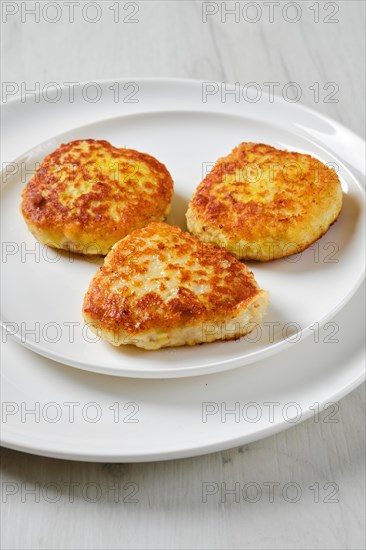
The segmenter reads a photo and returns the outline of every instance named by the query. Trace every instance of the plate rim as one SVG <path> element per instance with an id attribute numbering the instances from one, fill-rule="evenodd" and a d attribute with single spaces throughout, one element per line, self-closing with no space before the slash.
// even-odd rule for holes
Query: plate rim
<path id="1" fill-rule="evenodd" d="M 60 450 L 60 446 L 65 446 L 65 442 L 51 446 L 44 445 L 40 447 L 39 442 L 49 441 L 42 438 L 29 437 L 36 443 L 32 444 L 25 438 L 16 434 L 10 435 L 11 431 L 4 430 L 3 425 L 1 431 L 0 444 L 5 447 L 14 450 L 36 455 L 64 460 L 72 460 L 82 462 L 104 462 L 113 463 L 117 462 L 140 463 L 180 459 L 205 455 L 231 449 L 263 439 L 292 428 L 306 421 L 315 413 L 309 407 L 302 412 L 301 419 L 291 423 L 283 419 L 279 422 L 272 425 L 267 425 L 261 429 L 249 434 L 221 439 L 215 442 L 184 448 L 177 450 L 145 452 L 141 454 L 123 454 L 119 452 L 100 454 L 91 453 L 87 449 L 83 452 L 78 451 L 76 454 L 68 450 Z M 365 368 L 362 373 L 355 376 L 344 385 L 317 402 L 320 408 L 331 402 L 337 402 L 360 386 L 366 379 Z M 365 344 L 362 349 L 365 355 Z"/>
<path id="2" fill-rule="evenodd" d="M 175 77 L 140 77 L 123 77 L 94 79 L 93 83 L 105 85 L 108 84 L 132 82 L 130 81 L 152 83 L 156 82 L 161 83 L 168 83 L 201 85 L 209 81 L 200 79 Z M 317 116 L 336 125 L 362 142 L 366 148 L 366 143 L 365 139 L 342 123 L 300 102 L 292 103 L 296 108 Z M 6 109 L 22 103 L 21 96 L 12 97 L 5 102 L 0 100 L 0 109 Z M 231 82 L 212 80 L 209 83 L 232 85 Z M 90 83 L 87 79 L 79 82 L 75 88 L 78 88 Z M 272 94 L 275 100 L 282 102 L 283 98 L 277 94 Z M 240 89 L 249 89 L 249 85 L 242 85 L 238 82 Z M 42 93 L 37 91 L 34 97 L 40 98 Z M 66 90 L 68 86 L 60 85 L 60 90 Z M 266 91 L 262 91 L 262 96 L 270 96 Z M 75 130 L 82 126 L 74 126 L 69 131 Z M 102 120 L 109 120 L 107 119 L 99 119 Z"/>

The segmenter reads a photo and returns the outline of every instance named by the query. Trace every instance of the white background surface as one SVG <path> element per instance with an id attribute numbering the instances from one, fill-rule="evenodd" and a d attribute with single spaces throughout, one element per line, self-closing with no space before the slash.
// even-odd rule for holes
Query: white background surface
<path id="1" fill-rule="evenodd" d="M 162 463 L 103 465 L 58 461 L 2 450 L 2 481 L 14 483 L 20 491 L 2 504 L 2 548 L 279 548 L 364 548 L 365 393 L 362 386 L 342 400 L 332 423 L 323 415 L 318 423 L 312 419 L 283 433 L 244 447 L 203 457 Z M 74 23 L 69 23 L 68 8 L 61 1 L 61 19 L 53 24 L 24 13 L 24 6 L 32 9 L 34 2 L 4 2 L 20 8 L 3 26 L 3 80 L 21 88 L 22 81 L 30 88 L 50 82 L 79 82 L 107 78 L 147 76 L 171 76 L 246 83 L 254 82 L 263 87 L 265 82 L 279 82 L 277 93 L 289 82 L 296 82 L 302 91 L 301 101 L 335 118 L 362 136 L 364 130 L 364 35 L 365 7 L 363 1 L 332 3 L 326 10 L 324 2 L 319 2 L 319 22 L 314 23 L 314 2 L 302 2 L 299 22 L 291 23 L 285 20 L 294 17 L 294 11 L 282 12 L 285 1 L 274 11 L 274 23 L 269 23 L 269 8 L 257 1 L 263 12 L 258 23 L 248 23 L 242 14 L 237 23 L 231 15 L 222 23 L 220 11 L 203 24 L 201 2 L 140 2 L 137 23 L 123 23 L 122 19 L 133 10 L 122 5 L 120 23 L 113 22 L 112 1 L 100 2 L 102 16 L 98 23 L 92 24 L 81 17 L 83 2 L 76 6 Z M 235 501 L 230 496 L 221 504 L 219 493 L 202 503 L 202 485 L 203 481 L 226 482 L 228 490 L 236 484 L 257 483 L 264 492 L 258 502 Z M 92 481 L 102 488 L 103 496 L 99 502 L 91 503 L 76 490 L 73 503 L 66 488 L 58 502 L 48 502 L 42 491 L 48 483 L 65 484 L 79 482 L 79 488 Z M 137 484 L 136 503 L 116 503 L 107 488 L 116 484 L 122 487 L 129 482 Z M 281 494 L 287 482 L 295 482 L 303 491 L 297 503 L 288 502 Z M 332 491 L 323 489 L 326 483 L 335 483 L 339 486 L 338 502 L 323 502 Z M 32 494 L 22 499 L 21 488 L 30 488 L 39 482 L 39 503 Z M 265 482 L 279 483 L 272 503 Z M 310 488 L 315 482 L 320 486 L 319 503 Z M 333 103 L 325 102 L 326 95 L 338 88 Z M 313 89 L 319 85 L 319 102 L 315 102 Z M 326 17 L 340 20 L 333 23 L 323 21 Z M 333 5 L 340 7 L 332 17 Z M 49 7 L 48 18 L 56 16 Z M 255 12 L 249 11 L 245 16 L 253 18 Z M 96 14 L 90 7 L 89 19 Z"/>

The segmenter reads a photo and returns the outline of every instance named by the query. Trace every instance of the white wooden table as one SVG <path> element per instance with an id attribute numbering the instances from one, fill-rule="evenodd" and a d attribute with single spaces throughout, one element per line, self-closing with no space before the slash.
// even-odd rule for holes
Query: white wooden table
<path id="1" fill-rule="evenodd" d="M 309 420 L 280 434 L 240 448 L 198 458 L 147 464 L 90 464 L 47 459 L 2 449 L 2 483 L 15 483 L 24 490 L 2 501 L 2 549 L 196 548 L 365 549 L 365 390 L 364 385 L 342 400 L 334 422 Z M 359 134 L 364 133 L 365 55 L 365 5 L 363 1 L 333 2 L 200 2 L 196 1 L 90 2 L 81 0 L 72 7 L 70 2 L 39 2 L 39 13 L 31 14 L 35 2 L 3 2 L 3 81 L 13 83 L 12 94 L 19 95 L 23 85 L 29 89 L 49 83 L 81 82 L 107 78 L 150 76 L 184 77 L 254 84 L 265 91 L 272 82 L 276 93 L 301 93 L 300 101 L 340 121 Z M 227 498 L 223 504 L 218 496 L 202 502 L 202 481 L 226 482 L 228 489 L 236 484 L 257 483 L 264 492 L 256 503 Z M 75 500 L 66 489 L 59 501 L 51 502 L 44 490 L 51 483 L 65 485 L 75 482 Z M 114 502 L 112 487 L 129 483 L 126 494 L 138 486 L 135 502 Z M 80 496 L 79 488 L 91 481 L 103 489 L 103 497 L 97 502 L 90 502 L 94 494 Z M 302 493 L 297 502 L 290 502 L 286 495 L 286 485 L 293 482 Z M 269 484 L 276 483 L 273 499 Z M 36 495 L 24 493 L 33 486 Z M 336 484 L 340 490 L 331 496 Z"/>

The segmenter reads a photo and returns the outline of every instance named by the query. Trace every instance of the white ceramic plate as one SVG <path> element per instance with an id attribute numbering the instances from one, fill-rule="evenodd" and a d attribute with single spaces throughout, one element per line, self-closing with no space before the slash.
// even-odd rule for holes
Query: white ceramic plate
<path id="1" fill-rule="evenodd" d="M 321 330 L 308 339 L 292 345 L 281 353 L 251 365 L 228 372 L 182 379 L 162 380 L 127 379 L 105 376 L 66 367 L 33 353 L 10 339 L 3 347 L 1 395 L 2 399 L 2 414 L 1 435 L 4 446 L 40 455 L 79 460 L 110 462 L 137 462 L 186 457 L 225 449 L 253 441 L 285 429 L 306 418 L 312 417 L 330 405 L 321 421 L 336 422 L 338 418 L 336 401 L 359 385 L 364 379 L 364 290 L 362 287 L 345 308 Z"/>
<path id="2" fill-rule="evenodd" d="M 222 103 L 219 95 L 202 102 L 202 85 L 198 82 L 141 80 L 139 84 L 140 101 L 129 109 L 133 114 L 107 119 L 68 132 L 45 142 L 17 159 L 18 172 L 9 176 L 14 166 L 8 169 L 2 199 L 3 280 L 2 317 L 10 333 L 32 350 L 60 362 L 83 369 L 119 376 L 154 378 L 183 377 L 220 371 L 257 361 L 303 339 L 314 331 L 346 303 L 358 288 L 364 273 L 364 205 L 363 190 L 357 180 L 361 177 L 359 157 L 353 156 L 364 148 L 361 140 L 336 123 L 302 107 L 277 99 L 275 103 Z M 216 159 L 229 151 L 241 141 L 260 141 L 279 147 L 306 152 L 337 166 L 345 193 L 344 206 L 339 220 L 323 238 L 299 257 L 263 264 L 249 264 L 260 285 L 271 292 L 271 301 L 264 325 L 246 338 L 236 342 L 223 342 L 189 348 L 179 348 L 148 352 L 127 346 L 118 349 L 96 339 L 84 326 L 81 314 L 81 304 L 89 282 L 100 263 L 56 252 L 39 245 L 29 233 L 19 213 L 20 193 L 36 163 L 63 142 L 79 138 L 107 139 L 117 146 L 126 146 L 151 153 L 168 166 L 175 182 L 175 194 L 170 222 L 185 227 L 184 215 L 189 198 L 205 172 Z M 61 102 L 57 107 L 56 121 L 63 111 L 68 118 L 70 104 Z M 14 118 L 16 111 L 13 103 L 7 111 Z M 107 113 L 102 104 L 100 110 Z"/>

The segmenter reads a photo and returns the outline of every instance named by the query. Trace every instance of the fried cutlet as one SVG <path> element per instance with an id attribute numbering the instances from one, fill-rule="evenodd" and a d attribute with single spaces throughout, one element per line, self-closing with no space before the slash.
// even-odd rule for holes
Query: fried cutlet
<path id="1" fill-rule="evenodd" d="M 228 252 L 209 244 L 201 243 L 198 239 L 176 227 L 161 223 L 150 223 L 147 227 L 135 231 L 115 244 L 90 284 L 84 299 L 83 310 L 84 319 L 91 329 L 113 345 L 130 344 L 149 350 L 175 346 L 190 345 L 217 340 L 235 339 L 250 332 L 262 321 L 268 302 L 268 293 L 260 289 L 251 272 Z"/>
<path id="2" fill-rule="evenodd" d="M 252 143 L 242 143 L 227 156 L 219 159 L 211 171 L 199 185 L 193 195 L 186 214 L 188 230 L 204 242 L 210 242 L 227 249 L 239 259 L 267 261 L 301 252 L 324 234 L 338 217 L 342 206 L 342 190 L 340 181 L 335 171 L 310 155 L 280 150 L 268 145 Z"/>
<path id="3" fill-rule="evenodd" d="M 151 222 L 164 220 L 169 211 L 173 193 L 173 181 L 166 167 L 150 155 L 129 149 L 117 148 L 106 141 L 88 139 L 75 141 L 62 145 L 44 159 L 24 190 L 22 196 L 21 211 L 30 231 L 42 243 L 56 248 L 65 249 L 84 254 L 107 254 L 114 244 L 134 230 L 146 226 Z"/>

